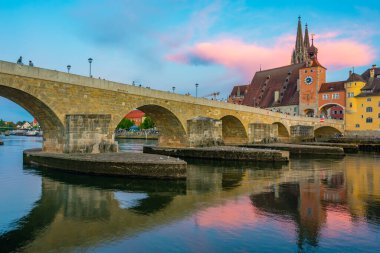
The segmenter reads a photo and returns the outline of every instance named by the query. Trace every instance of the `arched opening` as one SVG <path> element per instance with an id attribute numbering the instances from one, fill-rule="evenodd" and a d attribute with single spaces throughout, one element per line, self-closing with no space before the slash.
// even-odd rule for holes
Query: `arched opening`
<path id="1" fill-rule="evenodd" d="M 143 112 L 152 119 L 159 133 L 159 140 L 158 142 L 159 146 L 178 147 L 187 146 L 188 144 L 186 133 L 185 129 L 180 121 L 174 113 L 165 108 L 161 106 L 150 104 L 152 105 L 145 105 L 135 108 Z"/>
<path id="2" fill-rule="evenodd" d="M 305 116 L 308 117 L 315 117 L 315 114 L 314 109 L 305 109 L 304 112 Z"/>
<path id="3" fill-rule="evenodd" d="M 147 115 L 141 110 L 134 109 L 129 112 L 125 114 L 123 118 L 116 127 L 115 132 L 115 139 L 117 140 L 119 149 L 120 151 L 137 152 L 141 152 L 144 145 L 157 145 L 157 141 L 159 137 L 159 133 L 156 126 L 155 122 Z"/>
<path id="4" fill-rule="evenodd" d="M 343 120 L 344 118 L 344 108 L 342 105 L 333 103 L 329 103 L 322 106 L 319 109 L 321 117 L 327 118 L 330 119 Z"/>
<path id="5" fill-rule="evenodd" d="M 273 125 L 277 125 L 278 129 L 278 136 L 280 139 L 283 138 L 289 138 L 289 132 L 283 123 L 279 122 L 275 122 L 274 124 L 273 122 Z"/>
<path id="6" fill-rule="evenodd" d="M 328 126 L 325 126 L 315 129 L 314 134 L 315 138 L 325 138 L 334 137 L 342 134 L 339 130 L 333 127 Z"/>
<path id="7" fill-rule="evenodd" d="M 222 136 L 224 144 L 243 144 L 248 142 L 248 138 L 247 133 L 243 125 L 239 119 L 233 116 L 229 115 L 221 118 L 222 122 Z"/>
<path id="8" fill-rule="evenodd" d="M 63 152 L 64 146 L 64 125 L 55 113 L 45 104 L 37 98 L 23 91 L 5 86 L 0 85 L 0 96 L 8 99 L 14 102 L 23 108 L 36 118 L 40 125 L 43 132 L 43 150 L 49 152 Z"/>

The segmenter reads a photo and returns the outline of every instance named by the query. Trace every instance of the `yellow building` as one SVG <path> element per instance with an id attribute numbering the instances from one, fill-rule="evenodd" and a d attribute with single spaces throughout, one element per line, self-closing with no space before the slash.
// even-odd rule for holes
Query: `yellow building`
<path id="1" fill-rule="evenodd" d="M 346 115 L 345 117 L 346 133 L 350 135 L 366 135 L 371 136 L 376 135 L 380 135 L 380 69 L 373 65 L 371 69 L 368 70 L 361 76 L 355 73 L 351 74 L 345 85 L 346 93 Z"/>

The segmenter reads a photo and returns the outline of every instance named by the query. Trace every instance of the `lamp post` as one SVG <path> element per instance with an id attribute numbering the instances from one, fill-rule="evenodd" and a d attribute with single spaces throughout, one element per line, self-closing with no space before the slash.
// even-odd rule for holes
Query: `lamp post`
<path id="1" fill-rule="evenodd" d="M 91 66 L 93 59 L 91 58 L 88 59 L 89 65 L 89 77 L 92 77 L 91 68 Z"/>
<path id="2" fill-rule="evenodd" d="M 173 86 L 172 88 L 173 94 L 175 92 L 175 88 L 177 88 Z"/>
<path id="3" fill-rule="evenodd" d="M 198 96 L 198 88 L 199 84 L 197 83 L 195 84 L 196 90 L 196 99 Z"/>
<path id="4" fill-rule="evenodd" d="M 67 65 L 67 72 L 70 73 L 71 65 Z"/>

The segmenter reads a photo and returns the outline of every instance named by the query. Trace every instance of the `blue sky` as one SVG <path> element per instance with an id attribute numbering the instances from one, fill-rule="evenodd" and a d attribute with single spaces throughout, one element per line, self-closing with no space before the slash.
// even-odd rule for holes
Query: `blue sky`
<path id="1" fill-rule="evenodd" d="M 134 1 L 118 0 L 109 1 L 105 0 L 35 0 L 31 1 L 0 0 L 0 22 L 3 34 L 0 43 L 0 60 L 15 62 L 19 56 L 23 56 L 24 61 L 33 60 L 34 64 L 39 67 L 64 71 L 69 63 L 72 67 L 71 72 L 82 75 L 88 75 L 88 58 L 93 57 L 93 76 L 124 83 L 136 82 L 159 90 L 170 90 L 173 85 L 179 93 L 195 92 L 194 84 L 199 83 L 199 94 L 203 95 L 219 90 L 225 99 L 233 85 L 248 83 L 261 64 L 264 69 L 288 64 L 294 42 L 298 15 L 302 15 L 302 24 L 309 23 L 310 32 L 316 34 L 316 45 L 320 51 L 319 61 L 328 68 L 328 81 L 334 81 L 346 78 L 348 70 L 354 65 L 359 74 L 374 63 L 380 64 L 379 53 L 380 36 L 378 26 L 378 18 L 380 14 L 380 0 L 354 1 L 324 1 L 234 1 L 138 0 Z M 8 100 L 0 98 L 0 118 L 14 121 L 24 119 L 31 120 L 32 117 L 21 108 Z"/>

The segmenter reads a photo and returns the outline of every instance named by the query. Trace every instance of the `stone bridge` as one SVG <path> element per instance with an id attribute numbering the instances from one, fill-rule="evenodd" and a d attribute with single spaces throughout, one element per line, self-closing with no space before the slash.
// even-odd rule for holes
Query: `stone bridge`
<path id="1" fill-rule="evenodd" d="M 138 109 L 144 112 L 153 119 L 160 133 L 159 145 L 172 147 L 204 145 L 208 141 L 229 144 L 243 144 L 257 140 L 258 136 L 286 138 L 297 136 L 304 126 L 311 135 L 330 135 L 344 132 L 344 125 L 342 121 L 328 120 L 320 123 L 320 119 L 285 115 L 262 109 L 199 98 L 92 78 L 56 71 L 26 66 L 0 61 L 0 96 L 11 100 L 24 108 L 38 120 L 44 132 L 43 149 L 50 152 L 78 152 L 91 153 L 117 151 L 117 143 L 114 139 L 114 132 L 117 125 L 130 110 Z"/>

